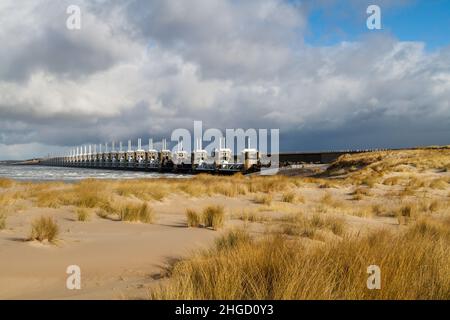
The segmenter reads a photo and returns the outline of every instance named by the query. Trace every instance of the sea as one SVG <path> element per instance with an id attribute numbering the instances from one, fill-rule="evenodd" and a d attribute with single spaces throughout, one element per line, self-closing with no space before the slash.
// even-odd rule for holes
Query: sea
<path id="1" fill-rule="evenodd" d="M 0 164 L 0 178 L 7 178 L 20 181 L 59 181 L 74 182 L 89 178 L 94 179 L 151 179 L 164 177 L 165 178 L 186 178 L 190 175 L 179 174 L 163 173 L 114 170 L 91 169 L 60 167 L 53 167 L 34 165 L 10 165 Z"/>

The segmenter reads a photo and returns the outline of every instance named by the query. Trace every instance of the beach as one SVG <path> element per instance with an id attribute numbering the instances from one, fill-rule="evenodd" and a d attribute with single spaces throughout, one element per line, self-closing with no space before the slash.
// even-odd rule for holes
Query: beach
<path id="1" fill-rule="evenodd" d="M 450 224 L 449 149 L 441 149 L 362 154 L 342 157 L 318 177 L 280 176 L 265 177 L 236 175 L 231 177 L 201 175 L 186 179 L 157 178 L 153 179 L 86 179 L 75 182 L 52 181 L 39 183 L 5 179 L 0 180 L 0 202 L 5 224 L 0 233 L 0 299 L 237 299 L 318 299 L 354 297 L 364 299 L 449 298 L 448 239 Z M 386 289 L 378 294 L 366 291 L 367 265 L 381 264 Z M 54 239 L 32 239 L 32 227 L 42 217 L 50 218 L 59 230 Z M 78 265 L 81 271 L 81 290 L 69 290 L 66 286 L 67 266 Z M 261 277 L 263 265 L 275 263 L 271 269 L 279 283 L 269 290 Z M 250 291 L 247 285 L 239 289 L 244 282 L 234 282 L 245 274 L 253 274 L 259 291 Z M 408 279 L 415 279 L 417 284 L 433 281 L 435 288 L 418 287 L 406 288 Z M 429 272 L 415 273 L 418 264 L 431 264 Z M 328 283 L 320 272 L 336 273 L 336 279 Z M 348 273 L 342 273 L 339 265 L 352 258 Z M 398 263 L 407 265 L 411 272 L 399 276 Z M 329 289 L 336 280 L 343 286 L 337 292 Z M 212 225 L 205 222 L 205 212 L 212 212 Z M 274 261 L 263 252 L 272 252 L 279 257 Z M 224 285 L 210 288 L 210 284 L 218 281 Z M 284 281 L 289 281 L 293 285 L 283 289 Z M 347 249 L 350 253 L 346 257 L 338 258 Z M 324 266 L 325 272 L 319 266 L 330 259 Z M 358 252 L 360 259 L 351 256 Z"/>

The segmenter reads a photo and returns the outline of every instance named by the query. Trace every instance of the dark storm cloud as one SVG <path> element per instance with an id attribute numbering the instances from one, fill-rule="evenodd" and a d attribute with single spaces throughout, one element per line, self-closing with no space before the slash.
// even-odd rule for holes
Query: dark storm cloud
<path id="1" fill-rule="evenodd" d="M 88 4 L 83 1 L 25 1 L 19 3 L 15 2 L 6 3 L 0 8 L 2 17 L 0 34 L 3 44 L 0 50 L 0 79 L 4 81 L 24 81 L 37 72 L 46 72 L 71 78 L 75 78 L 104 70 L 133 54 L 133 47 L 129 45 L 127 38 L 121 38 L 119 34 L 114 37 L 112 28 L 107 21 L 98 20 L 87 12 Z M 79 5 L 85 12 L 82 29 L 75 32 L 66 29 L 66 21 L 69 16 L 66 12 L 67 7 L 73 4 Z"/>

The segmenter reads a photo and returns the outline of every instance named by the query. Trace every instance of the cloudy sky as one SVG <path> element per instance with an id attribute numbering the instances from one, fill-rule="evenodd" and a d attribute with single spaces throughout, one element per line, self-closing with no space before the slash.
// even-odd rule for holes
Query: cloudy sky
<path id="1" fill-rule="evenodd" d="M 194 120 L 202 120 L 205 128 L 280 128 L 280 149 L 286 151 L 409 146 L 450 143 L 450 2 L 445 0 L 370 0 L 326 1 L 230 0 L 1 0 L 0 8 L 0 159 L 30 158 L 64 150 L 69 146 L 109 141 L 169 136 L 174 128 L 192 128 Z M 367 30 L 368 4 L 379 4 L 382 15 L 382 30 Z M 67 8 L 76 4 L 81 10 L 81 30 L 71 30 L 66 27 Z"/>

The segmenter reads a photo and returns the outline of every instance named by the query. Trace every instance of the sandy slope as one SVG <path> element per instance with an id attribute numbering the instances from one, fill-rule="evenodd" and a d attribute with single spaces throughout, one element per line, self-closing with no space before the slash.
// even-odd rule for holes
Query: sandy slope
<path id="1" fill-rule="evenodd" d="M 146 287 L 155 282 L 154 277 L 160 273 L 161 269 L 168 261 L 182 257 L 189 253 L 192 249 L 210 245 L 219 232 L 203 229 L 185 227 L 183 200 L 171 199 L 157 205 L 158 219 L 157 223 L 152 225 L 112 221 L 93 217 L 91 222 L 74 222 L 74 214 L 70 208 L 54 209 L 33 208 L 12 214 L 8 219 L 8 229 L 0 232 L 0 299 L 61 299 L 93 299 L 97 298 L 115 299 L 135 297 L 146 297 Z M 53 216 L 58 222 L 61 231 L 60 240 L 56 246 L 24 241 L 29 233 L 30 220 L 43 214 Z M 74 264 L 80 266 L 82 273 L 82 290 L 66 290 L 66 267 Z"/>

